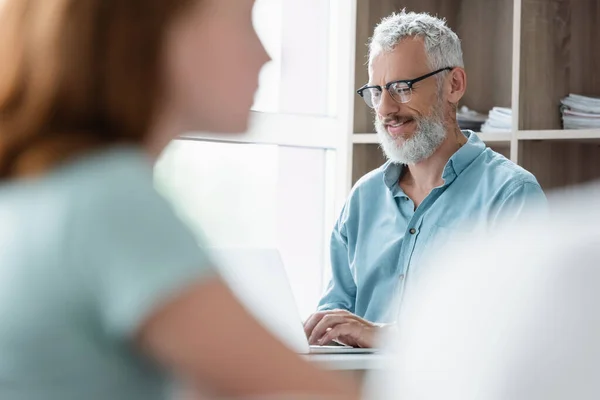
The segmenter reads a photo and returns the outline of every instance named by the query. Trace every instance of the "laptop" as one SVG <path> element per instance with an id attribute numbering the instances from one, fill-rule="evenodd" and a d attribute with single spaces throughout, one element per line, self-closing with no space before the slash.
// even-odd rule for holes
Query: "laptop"
<path id="1" fill-rule="evenodd" d="M 300 316 L 279 251 L 271 249 L 220 249 L 211 249 L 213 258 L 222 277 L 228 284 L 235 295 L 253 316 L 268 330 L 291 349 L 300 354 L 345 354 L 374 353 L 376 349 L 355 348 L 343 345 L 325 346 L 310 346 L 306 337 Z"/>

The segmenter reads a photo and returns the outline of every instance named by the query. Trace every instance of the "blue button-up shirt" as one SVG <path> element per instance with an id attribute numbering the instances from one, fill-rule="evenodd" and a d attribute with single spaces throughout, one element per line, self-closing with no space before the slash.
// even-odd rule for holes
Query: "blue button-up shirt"
<path id="1" fill-rule="evenodd" d="M 450 158 L 443 171 L 443 185 L 434 189 L 416 209 L 411 199 L 404 193 L 399 184 L 403 166 L 389 162 L 361 178 L 352 191 L 333 230 L 331 238 L 331 259 L 333 276 L 319 305 L 319 310 L 344 309 L 373 322 L 391 322 L 395 320 L 393 309 L 395 299 L 402 294 L 406 275 L 416 270 L 426 254 L 435 250 L 453 234 L 480 227 L 492 227 L 501 220 L 518 218 L 525 208 L 546 206 L 546 199 L 540 186 L 533 175 L 489 148 L 471 131 L 463 131 L 469 140 Z"/>

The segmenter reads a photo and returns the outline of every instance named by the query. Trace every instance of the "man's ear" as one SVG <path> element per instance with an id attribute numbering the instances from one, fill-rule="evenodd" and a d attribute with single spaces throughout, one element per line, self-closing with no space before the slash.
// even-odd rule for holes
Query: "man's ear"
<path id="1" fill-rule="evenodd" d="M 461 99 L 464 95 L 467 85 L 467 80 L 466 73 L 464 69 L 460 67 L 456 67 L 451 70 L 446 80 L 447 84 L 447 89 L 448 101 L 457 105 Z"/>

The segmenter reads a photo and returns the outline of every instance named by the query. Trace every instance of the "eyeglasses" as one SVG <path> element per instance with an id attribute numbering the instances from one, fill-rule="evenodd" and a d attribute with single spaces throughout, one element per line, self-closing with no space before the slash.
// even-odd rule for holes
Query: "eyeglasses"
<path id="1" fill-rule="evenodd" d="M 396 102 L 401 103 L 406 103 L 410 101 L 412 97 L 412 86 L 416 83 L 444 71 L 454 69 L 451 67 L 446 67 L 411 80 L 401 80 L 390 82 L 385 85 L 385 89 Z M 382 87 L 378 85 L 370 86 L 366 85 L 357 90 L 357 94 L 361 96 L 367 105 L 371 108 L 378 108 L 380 104 L 383 91 Z"/>

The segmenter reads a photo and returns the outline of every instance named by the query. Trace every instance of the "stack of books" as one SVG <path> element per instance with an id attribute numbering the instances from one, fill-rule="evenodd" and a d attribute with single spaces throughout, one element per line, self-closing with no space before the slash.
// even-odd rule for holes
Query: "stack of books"
<path id="1" fill-rule="evenodd" d="M 489 117 L 481 127 L 481 132 L 485 133 L 502 132 L 511 131 L 512 127 L 512 111 L 510 108 L 498 107 L 494 107 L 489 113 Z"/>
<path id="2" fill-rule="evenodd" d="M 482 124 L 486 121 L 487 115 L 476 112 L 478 111 L 470 110 L 467 106 L 462 106 L 457 112 L 457 121 L 460 128 L 464 130 L 471 130 L 476 132 L 480 132 Z"/>
<path id="3" fill-rule="evenodd" d="M 561 109 L 563 125 L 563 129 L 587 129 L 600 128 L 600 98 L 597 98 L 574 94 L 569 94 L 568 96 L 561 100 Z"/>

